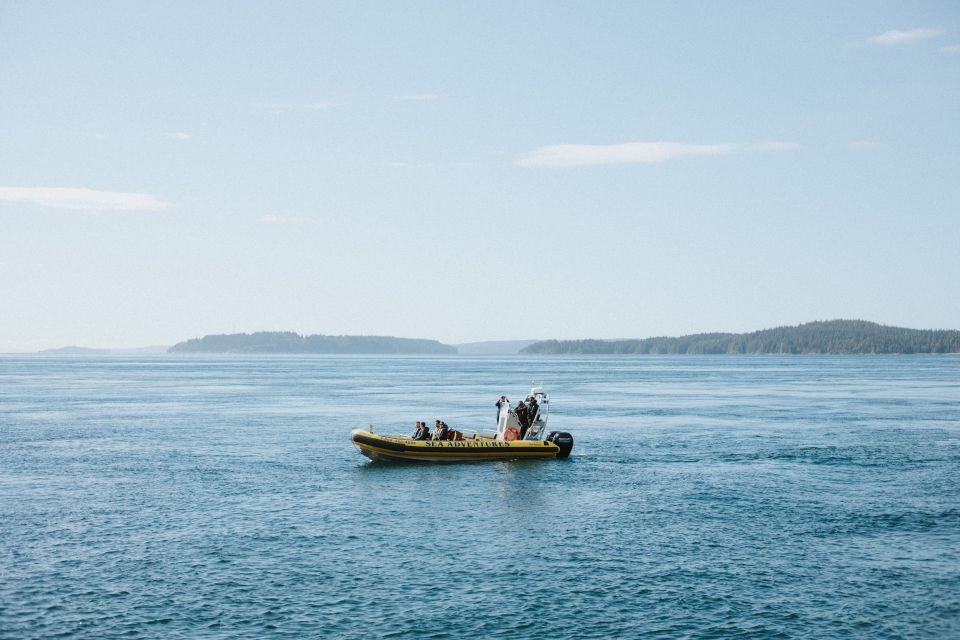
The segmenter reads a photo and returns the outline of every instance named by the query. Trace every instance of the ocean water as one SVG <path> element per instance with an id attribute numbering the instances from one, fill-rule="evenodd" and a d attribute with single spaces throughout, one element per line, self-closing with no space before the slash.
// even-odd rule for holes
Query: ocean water
<path id="1" fill-rule="evenodd" d="M 960 357 L 138 357 L 0 357 L 0 638 L 960 638 Z M 378 432 L 410 432 L 416 420 L 443 419 L 455 427 L 490 427 L 501 392 L 517 401 L 535 380 L 551 393 L 551 429 L 571 431 L 577 442 L 567 461 L 409 465 L 370 464 L 346 439 L 351 428 L 372 423 Z"/>

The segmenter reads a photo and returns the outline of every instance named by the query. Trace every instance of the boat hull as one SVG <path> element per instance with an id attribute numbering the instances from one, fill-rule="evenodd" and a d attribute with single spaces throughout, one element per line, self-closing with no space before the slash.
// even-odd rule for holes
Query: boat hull
<path id="1" fill-rule="evenodd" d="M 409 461 L 456 462 L 488 460 L 555 459 L 561 450 L 555 443 L 539 440 L 533 441 L 529 440 L 507 442 L 486 438 L 469 439 L 457 441 L 418 441 L 408 437 L 381 435 L 357 428 L 350 435 L 351 442 L 368 458 L 378 461 Z"/>

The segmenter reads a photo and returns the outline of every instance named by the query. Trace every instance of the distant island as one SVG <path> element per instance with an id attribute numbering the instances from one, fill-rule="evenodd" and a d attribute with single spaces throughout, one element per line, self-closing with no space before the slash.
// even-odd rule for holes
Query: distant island
<path id="1" fill-rule="evenodd" d="M 724 333 L 710 333 L 673 337 L 659 337 L 623 340 L 549 340 L 534 343 L 522 349 L 520 353 L 545 355 L 562 354 L 905 354 L 960 353 L 960 330 L 919 330 L 887 326 L 860 320 L 833 320 L 813 322 L 740 334 Z"/>
<path id="2" fill-rule="evenodd" d="M 524 348 L 539 341 L 527 339 L 529 340 L 513 340 L 491 341 L 464 343 L 455 345 L 460 355 L 517 355 Z"/>
<path id="3" fill-rule="evenodd" d="M 169 353 L 224 353 L 247 354 L 457 354 L 457 348 L 434 340 L 401 338 L 385 336 L 349 336 L 301 335 L 294 332 L 257 332 L 253 333 L 210 335 L 178 343 L 169 348 Z"/>
<path id="4" fill-rule="evenodd" d="M 106 355 L 110 354 L 110 350 L 106 349 L 92 348 L 73 346 L 63 346 L 65 347 L 54 348 L 42 350 L 37 352 L 38 354 L 51 355 Z"/>
<path id="5" fill-rule="evenodd" d="M 92 348 L 76 346 L 66 346 L 64 347 L 45 349 L 35 353 L 42 355 L 71 355 L 75 356 L 116 355 L 145 355 L 165 353 L 169 350 L 167 346 L 154 346 L 127 348 Z"/>

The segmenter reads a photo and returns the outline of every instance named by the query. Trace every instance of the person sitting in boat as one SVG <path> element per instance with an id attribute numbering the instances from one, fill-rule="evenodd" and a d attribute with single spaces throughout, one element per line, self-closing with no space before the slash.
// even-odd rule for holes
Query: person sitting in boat
<path id="1" fill-rule="evenodd" d="M 445 423 L 438 419 L 435 424 L 434 432 L 432 438 L 434 440 L 446 440 L 449 432 L 449 428 Z"/>
<path id="2" fill-rule="evenodd" d="M 425 422 L 426 421 L 417 422 L 417 429 L 413 437 L 414 440 L 426 440 L 430 439 L 431 435 L 430 431 Z"/>

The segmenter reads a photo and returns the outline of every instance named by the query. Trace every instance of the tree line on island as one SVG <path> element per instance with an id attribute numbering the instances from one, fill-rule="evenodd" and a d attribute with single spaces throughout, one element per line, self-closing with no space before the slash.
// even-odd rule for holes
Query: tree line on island
<path id="1" fill-rule="evenodd" d="M 960 330 L 919 330 L 887 326 L 860 320 L 831 320 L 781 327 L 740 334 L 726 333 L 709 333 L 672 337 L 614 340 L 550 340 L 533 342 L 519 350 L 519 354 L 538 355 L 583 354 L 911 354 L 960 353 Z M 420 354 L 429 355 L 458 354 L 458 347 L 431 340 L 384 336 L 328 335 L 304 335 L 287 331 L 210 335 L 185 341 L 170 347 L 169 353 L 300 354 Z M 527 341 L 487 342 L 479 353 L 516 354 L 519 346 Z M 465 353 L 476 355 L 468 345 L 463 345 Z M 503 352 L 492 348 L 499 345 L 511 348 Z"/>
<path id="2" fill-rule="evenodd" d="M 889 354 L 960 353 L 960 330 L 919 330 L 887 326 L 860 320 L 831 320 L 781 327 L 741 334 L 723 333 L 710 333 L 671 337 L 618 340 L 551 340 L 536 342 L 522 349 L 520 353 L 544 355 L 565 354 Z"/>
<path id="3" fill-rule="evenodd" d="M 456 354 L 458 349 L 434 340 L 401 338 L 385 336 L 315 335 L 303 335 L 293 332 L 257 332 L 249 333 L 210 335 L 185 341 L 170 347 L 169 353 L 178 353 L 297 354 Z"/>

